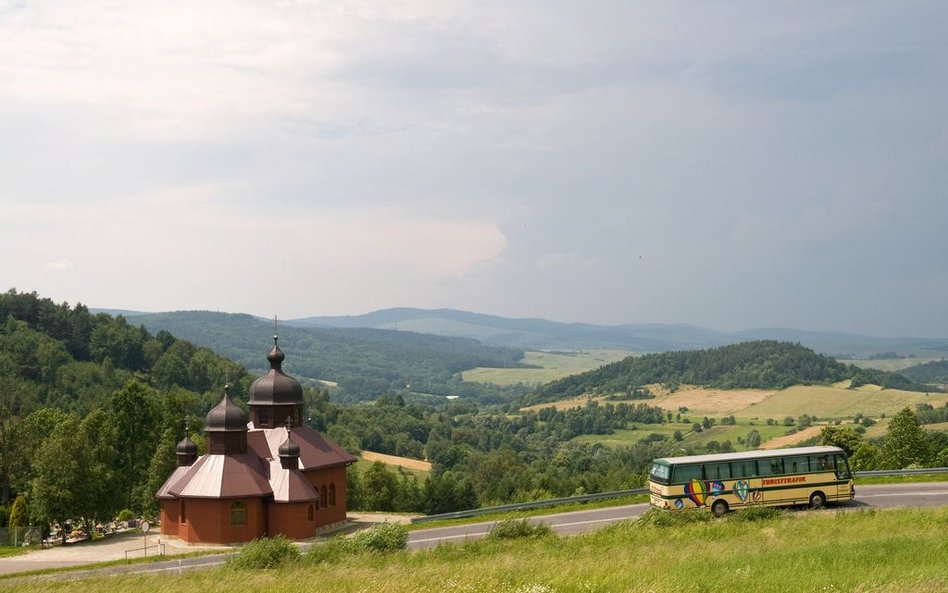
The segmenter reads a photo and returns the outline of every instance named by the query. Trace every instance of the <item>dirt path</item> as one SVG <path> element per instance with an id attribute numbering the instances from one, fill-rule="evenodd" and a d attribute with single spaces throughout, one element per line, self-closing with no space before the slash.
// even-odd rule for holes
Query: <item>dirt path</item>
<path id="1" fill-rule="evenodd" d="M 792 445 L 804 440 L 817 436 L 821 433 L 823 426 L 811 426 L 792 434 L 773 438 L 767 441 L 761 445 L 761 449 L 774 449 Z"/>
<path id="2" fill-rule="evenodd" d="M 429 472 L 432 470 L 432 464 L 428 462 L 414 459 L 366 451 L 362 451 L 362 458 L 368 461 L 380 461 L 388 465 L 394 465 L 403 467 L 407 469 Z"/>

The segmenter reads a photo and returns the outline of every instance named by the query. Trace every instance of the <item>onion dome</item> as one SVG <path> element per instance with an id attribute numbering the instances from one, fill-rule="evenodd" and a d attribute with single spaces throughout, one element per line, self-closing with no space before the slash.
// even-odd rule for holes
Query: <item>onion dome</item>
<path id="1" fill-rule="evenodd" d="M 248 414 L 233 402 L 229 393 L 229 385 L 225 385 L 224 393 L 224 397 L 221 402 L 208 413 L 205 424 L 205 432 L 246 432 L 248 429 L 247 425 L 249 421 Z"/>
<path id="2" fill-rule="evenodd" d="M 198 451 L 197 445 L 186 435 L 184 439 L 177 444 L 176 451 L 177 455 L 190 456 L 196 456 Z"/>
<path id="3" fill-rule="evenodd" d="M 278 455 L 281 465 L 285 469 L 297 469 L 299 464 L 300 448 L 292 439 L 290 426 L 288 424 L 287 429 L 287 436 L 285 441 L 278 447 Z"/>
<path id="4" fill-rule="evenodd" d="M 278 338 L 275 334 L 273 347 L 266 357 L 270 363 L 270 370 L 265 374 L 254 381 L 250 389 L 250 396 L 249 405 L 300 405 L 304 403 L 302 387 L 298 381 L 282 371 L 281 366 L 285 356 L 277 344 Z"/>

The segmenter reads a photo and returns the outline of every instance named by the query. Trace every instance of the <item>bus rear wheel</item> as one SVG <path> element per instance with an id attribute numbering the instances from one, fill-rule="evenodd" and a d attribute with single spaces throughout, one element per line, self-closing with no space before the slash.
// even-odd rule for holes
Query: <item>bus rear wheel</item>
<path id="1" fill-rule="evenodd" d="M 809 499 L 809 505 L 811 509 L 819 509 L 824 507 L 826 502 L 826 497 L 821 491 L 817 491 L 812 493 Z"/>
<path id="2" fill-rule="evenodd" d="M 727 502 L 723 500 L 718 500 L 713 503 L 711 507 L 712 514 L 717 517 L 723 517 L 728 512 L 729 508 Z"/>

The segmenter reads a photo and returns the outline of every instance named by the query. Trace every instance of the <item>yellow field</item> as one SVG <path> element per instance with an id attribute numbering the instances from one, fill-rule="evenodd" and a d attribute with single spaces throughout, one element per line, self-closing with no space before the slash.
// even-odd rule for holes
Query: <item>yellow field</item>
<path id="1" fill-rule="evenodd" d="M 363 451 L 361 457 L 365 460 L 373 462 L 380 461 L 388 465 L 394 465 L 417 471 L 430 472 L 432 468 L 432 464 L 426 461 L 367 451 Z"/>
<path id="2" fill-rule="evenodd" d="M 688 407 L 687 415 L 693 417 L 712 416 L 717 418 L 732 414 L 740 418 L 774 419 L 779 422 L 788 416 L 796 418 L 804 414 L 826 419 L 849 418 L 859 412 L 875 419 L 884 414 L 890 417 L 906 406 L 914 409 L 917 403 L 928 403 L 935 407 L 943 406 L 948 400 L 948 393 L 925 393 L 886 389 L 871 385 L 849 390 L 849 381 L 830 386 L 795 386 L 782 390 L 761 390 L 751 389 L 729 390 L 682 386 L 673 393 L 669 393 L 659 385 L 646 386 L 657 396 L 653 399 L 637 401 L 633 403 L 648 403 L 676 413 L 682 407 Z M 591 399 L 602 402 L 606 396 L 578 397 L 524 408 L 525 411 L 534 411 L 544 407 L 555 407 L 560 410 L 584 406 Z"/>
<path id="3" fill-rule="evenodd" d="M 521 362 L 542 367 L 540 368 L 517 368 L 509 369 L 481 367 L 462 372 L 462 380 L 467 381 L 505 385 L 513 385 L 521 383 L 529 385 L 547 383 L 567 376 L 584 372 L 627 357 L 631 354 L 625 351 L 605 350 L 591 350 L 570 353 L 533 351 L 526 352 Z"/>
<path id="4" fill-rule="evenodd" d="M 821 418 L 841 418 L 850 417 L 859 412 L 867 416 L 878 418 L 883 413 L 890 417 L 906 406 L 913 409 L 917 403 L 928 403 L 934 406 L 943 406 L 948 399 L 948 394 L 942 393 L 930 394 L 896 390 L 883 390 L 876 386 L 866 386 L 855 389 L 848 389 L 841 386 L 796 386 L 776 392 L 764 400 L 750 405 L 738 412 L 739 416 L 781 419 L 786 416 L 796 417 L 804 413 Z"/>
<path id="5" fill-rule="evenodd" d="M 793 445 L 810 438 L 820 435 L 824 426 L 818 425 L 814 425 L 798 431 L 792 434 L 775 437 L 767 441 L 761 445 L 761 449 L 775 449 Z"/>

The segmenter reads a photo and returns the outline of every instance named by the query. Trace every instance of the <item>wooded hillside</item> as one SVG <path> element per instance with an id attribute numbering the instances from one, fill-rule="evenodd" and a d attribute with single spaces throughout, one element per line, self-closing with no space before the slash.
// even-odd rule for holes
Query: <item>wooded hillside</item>
<path id="1" fill-rule="evenodd" d="M 842 363 L 797 344 L 773 341 L 752 341 L 712 349 L 664 353 L 630 357 L 585 373 L 564 378 L 546 385 L 527 398 L 527 403 L 537 403 L 572 397 L 586 393 L 623 393 L 642 385 L 660 383 L 673 388 L 680 384 L 690 384 L 727 389 L 742 388 L 780 389 L 799 384 L 832 383 L 851 378 L 854 387 L 871 383 L 885 387 L 912 390 L 926 389 L 901 375 L 870 369 L 862 369 Z"/>

